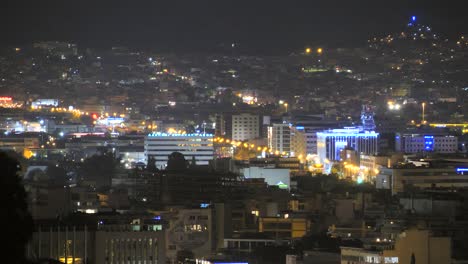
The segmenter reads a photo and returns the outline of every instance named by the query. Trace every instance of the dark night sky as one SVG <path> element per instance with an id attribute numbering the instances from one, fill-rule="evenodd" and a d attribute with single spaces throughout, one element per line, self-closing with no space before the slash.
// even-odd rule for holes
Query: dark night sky
<path id="1" fill-rule="evenodd" d="M 468 16 L 464 4 L 465 0 L 447 0 L 443 1 L 427 0 L 345 0 L 273 1 L 253 0 L 249 1 L 199 0 L 173 1 L 124 0 L 63 0 L 59 1 L 47 0 L 2 0 L 0 11 L 0 45 L 20 45 L 39 40 L 65 40 L 92 47 L 123 45 L 139 47 L 155 47 L 168 50 L 189 50 L 208 49 L 222 43 L 236 42 L 253 49 L 290 50 L 312 44 L 335 46 L 359 45 L 372 35 L 380 35 L 397 31 L 407 22 L 410 15 L 417 15 L 420 22 L 431 25 L 437 31 L 451 37 L 468 31 Z"/>

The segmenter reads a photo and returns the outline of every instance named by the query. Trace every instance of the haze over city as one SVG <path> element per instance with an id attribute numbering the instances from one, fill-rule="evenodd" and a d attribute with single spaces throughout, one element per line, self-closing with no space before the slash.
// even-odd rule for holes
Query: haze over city
<path id="1" fill-rule="evenodd" d="M 0 182 L 4 213 L 5 263 L 128 264 L 297 264 L 416 263 L 458 264 L 468 262 L 468 125 L 468 19 L 463 1 L 160 1 L 6 1 L 0 10 Z"/>

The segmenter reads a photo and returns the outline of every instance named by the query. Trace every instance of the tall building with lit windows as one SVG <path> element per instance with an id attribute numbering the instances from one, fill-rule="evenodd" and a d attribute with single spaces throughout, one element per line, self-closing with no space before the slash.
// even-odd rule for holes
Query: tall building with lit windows
<path id="1" fill-rule="evenodd" d="M 376 154 L 378 151 L 378 139 L 379 133 L 372 131 L 366 131 L 361 128 L 349 127 L 344 127 L 346 128 L 328 130 L 317 133 L 317 150 L 320 161 L 322 164 L 326 161 L 340 161 L 340 153 L 346 148 L 350 148 L 361 154 Z"/>
<path id="2" fill-rule="evenodd" d="M 260 137 L 260 116 L 246 113 L 240 114 L 232 115 L 232 139 L 237 141 L 241 141 L 254 139 Z"/>
<path id="3" fill-rule="evenodd" d="M 157 168 L 164 169 L 167 165 L 168 157 L 171 153 L 176 152 L 182 153 L 187 161 L 195 160 L 196 165 L 208 165 L 210 160 L 212 160 L 214 155 L 213 141 L 213 134 L 180 134 L 158 133 L 160 132 L 150 134 L 145 138 L 144 149 L 144 154 L 147 161 L 153 158 L 155 161 Z"/>
<path id="4" fill-rule="evenodd" d="M 282 123 L 275 123 L 268 127 L 268 147 L 274 151 L 275 152 L 277 151 L 281 153 L 285 152 L 289 153 L 291 150 L 291 126 L 290 124 Z"/>

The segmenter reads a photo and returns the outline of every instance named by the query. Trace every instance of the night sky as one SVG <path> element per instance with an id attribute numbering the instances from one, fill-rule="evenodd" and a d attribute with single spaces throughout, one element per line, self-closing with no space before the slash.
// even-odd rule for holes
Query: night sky
<path id="1" fill-rule="evenodd" d="M 420 22 L 431 25 L 435 30 L 451 38 L 468 31 L 468 17 L 463 0 L 447 0 L 443 1 L 397 0 L 391 1 L 371 0 L 277 1 L 232 1 L 188 0 L 184 1 L 102 0 L 87 1 L 71 0 L 52 1 L 48 0 L 36 0 L 24 1 L 2 0 L 0 11 L 0 45 L 22 45 L 41 40 L 52 40 L 69 41 L 90 47 L 101 47 L 121 45 L 174 51 L 181 50 L 188 51 L 207 50 L 234 42 L 245 49 L 287 52 L 309 45 L 342 46 L 361 46 L 369 37 L 398 31 L 405 25 L 411 15 L 416 15 Z"/>

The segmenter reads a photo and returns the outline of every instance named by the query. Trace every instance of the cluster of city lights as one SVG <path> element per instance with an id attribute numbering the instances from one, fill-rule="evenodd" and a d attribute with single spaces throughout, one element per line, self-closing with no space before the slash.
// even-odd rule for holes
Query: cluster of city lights
<path id="1" fill-rule="evenodd" d="M 319 55 L 321 55 L 323 52 L 323 48 L 320 48 L 320 47 L 316 49 L 316 53 Z M 308 47 L 308 48 L 305 49 L 305 54 L 310 54 L 312 53 L 312 49 Z"/>
<path id="2" fill-rule="evenodd" d="M 392 101 L 388 101 L 387 104 L 389 110 L 399 110 L 401 109 L 401 105 Z"/>
<path id="3" fill-rule="evenodd" d="M 289 156 L 291 154 L 288 152 L 281 152 L 277 150 L 276 151 L 266 146 L 256 145 L 256 144 L 244 142 L 228 139 L 221 137 L 216 137 L 212 139 L 214 143 L 225 144 L 229 144 L 234 147 L 244 148 L 250 150 L 264 153 L 268 153 L 272 154 L 277 155 Z"/>

